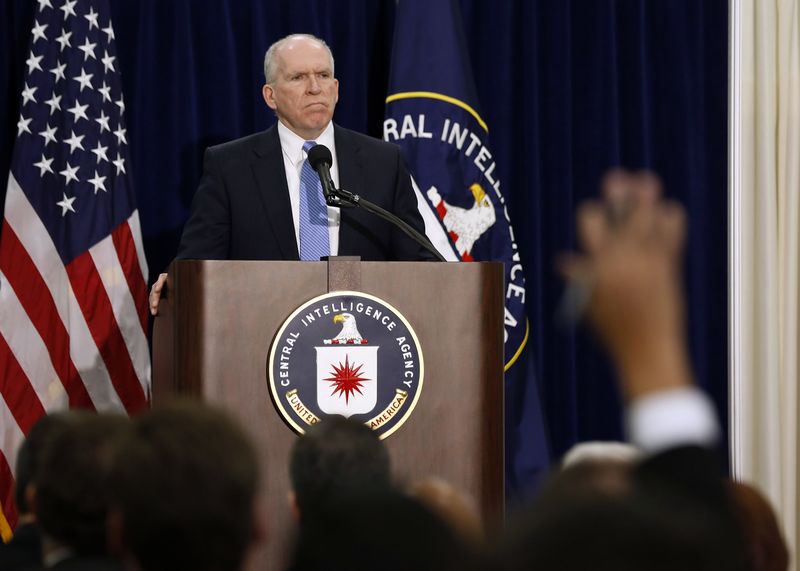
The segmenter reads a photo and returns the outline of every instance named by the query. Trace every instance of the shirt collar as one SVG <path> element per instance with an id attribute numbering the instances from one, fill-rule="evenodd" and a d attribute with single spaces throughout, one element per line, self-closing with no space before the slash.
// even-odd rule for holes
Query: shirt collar
<path id="1" fill-rule="evenodd" d="M 299 136 L 287 127 L 280 121 L 278 121 L 278 128 L 279 138 L 282 150 L 292 164 L 296 166 L 302 163 L 306 159 L 306 154 L 302 147 L 306 140 Z M 333 123 L 330 121 L 325 130 L 314 140 L 319 144 L 324 145 L 330 149 L 333 154 L 335 152 Z"/>

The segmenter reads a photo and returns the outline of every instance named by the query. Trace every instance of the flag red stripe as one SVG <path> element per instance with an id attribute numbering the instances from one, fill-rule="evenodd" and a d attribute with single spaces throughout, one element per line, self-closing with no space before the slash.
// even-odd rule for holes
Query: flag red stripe
<path id="1" fill-rule="evenodd" d="M 2 509 L 3 515 L 12 529 L 16 528 L 18 521 L 18 512 L 16 504 L 14 500 L 14 478 L 7 460 L 4 455 L 0 452 L 0 502 L 2 502 Z"/>
<path id="2" fill-rule="evenodd" d="M 127 221 L 118 226 L 111 234 L 116 251 L 137 310 L 145 335 L 147 334 L 148 322 L 148 302 L 144 276 L 140 267 L 133 235 Z"/>
<path id="3" fill-rule="evenodd" d="M 69 335 L 59 315 L 50 291 L 28 253 L 7 221 L 4 221 L 2 231 L 3 243 L 0 249 L 0 267 L 14 290 L 19 301 L 47 348 L 52 364 L 68 395 L 70 407 L 95 409 L 91 399 L 70 356 L 70 340 Z"/>
<path id="4" fill-rule="evenodd" d="M 45 410 L 29 380 L 7 343 L 5 338 L 0 335 L 0 391 L 10 411 L 14 417 L 20 429 L 26 434 L 39 418 L 45 414 Z"/>
<path id="5" fill-rule="evenodd" d="M 110 300 L 89 252 L 85 252 L 68 264 L 66 268 L 73 290 L 93 338 L 106 365 L 113 385 L 128 413 L 133 413 L 144 409 L 147 405 L 145 395 L 137 376 L 127 347 L 115 318 Z"/>

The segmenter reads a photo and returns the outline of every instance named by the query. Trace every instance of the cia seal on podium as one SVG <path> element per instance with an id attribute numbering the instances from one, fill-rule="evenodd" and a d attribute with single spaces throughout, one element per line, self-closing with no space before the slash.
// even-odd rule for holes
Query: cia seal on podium
<path id="1" fill-rule="evenodd" d="M 338 291 L 313 298 L 294 311 L 283 323 L 273 341 L 270 349 L 267 375 L 274 404 L 285 422 L 299 434 L 326 415 L 337 414 L 358 420 L 370 427 L 383 439 L 397 431 L 412 413 L 421 393 L 424 377 L 423 353 L 413 328 L 399 311 L 383 300 L 361 292 Z"/>

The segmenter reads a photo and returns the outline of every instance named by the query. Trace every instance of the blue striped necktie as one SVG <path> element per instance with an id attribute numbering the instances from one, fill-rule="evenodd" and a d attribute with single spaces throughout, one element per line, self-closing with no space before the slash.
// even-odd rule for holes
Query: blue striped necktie
<path id="1" fill-rule="evenodd" d="M 302 165 L 300 176 L 300 197 L 299 220 L 300 252 L 300 260 L 318 261 L 321 257 L 330 255 L 327 207 L 323 195 L 319 177 L 310 164 L 307 158 Z M 303 146 L 306 153 L 316 145 L 316 141 L 306 141 Z"/>

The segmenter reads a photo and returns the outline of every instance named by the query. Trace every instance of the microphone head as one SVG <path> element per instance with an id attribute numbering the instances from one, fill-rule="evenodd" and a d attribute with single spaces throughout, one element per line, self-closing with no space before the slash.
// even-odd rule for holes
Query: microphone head
<path id="1" fill-rule="evenodd" d="M 317 144 L 308 151 L 308 159 L 310 164 L 315 170 L 319 170 L 323 163 L 325 164 L 330 168 L 332 164 L 332 158 L 331 151 L 324 145 Z"/>

